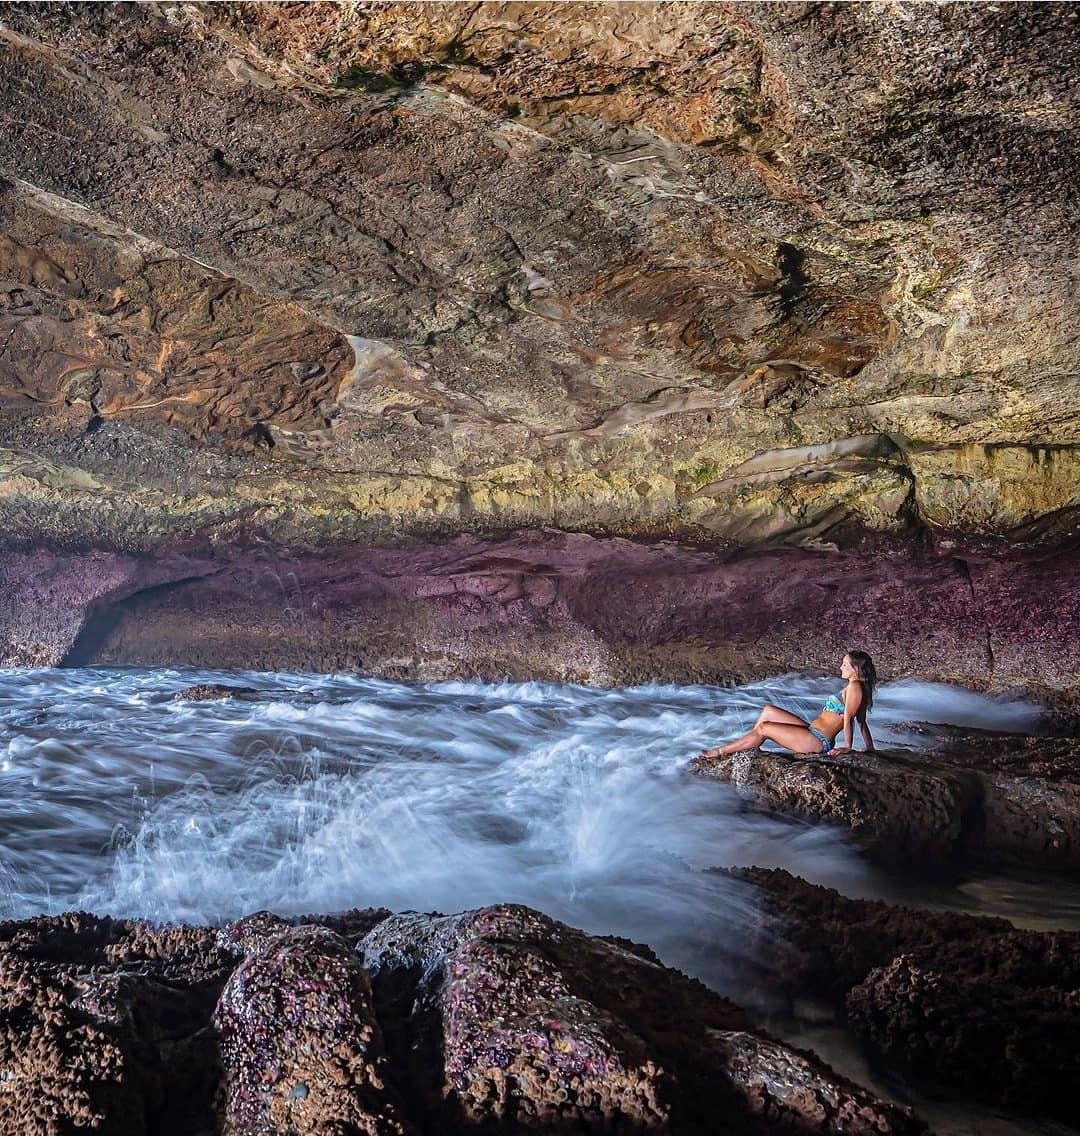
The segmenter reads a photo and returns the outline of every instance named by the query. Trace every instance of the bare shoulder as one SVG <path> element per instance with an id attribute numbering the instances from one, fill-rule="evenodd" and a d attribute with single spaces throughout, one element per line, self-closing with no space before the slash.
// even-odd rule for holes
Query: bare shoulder
<path id="1" fill-rule="evenodd" d="M 847 687 L 845 689 L 845 701 L 846 705 L 851 706 L 853 710 L 858 710 L 861 706 L 864 700 L 864 692 L 862 680 L 852 676 L 848 681 Z"/>

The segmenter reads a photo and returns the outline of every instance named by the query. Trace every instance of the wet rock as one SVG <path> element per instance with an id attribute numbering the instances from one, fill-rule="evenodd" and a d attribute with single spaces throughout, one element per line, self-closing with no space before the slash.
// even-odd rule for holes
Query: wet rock
<path id="1" fill-rule="evenodd" d="M 917 945 L 871 973 L 845 997 L 847 1016 L 859 1035 L 890 1065 L 1020 1109 L 1054 1115 L 1073 1124 L 1080 1122 L 1080 1112 L 1075 1093 L 1076 1056 L 1080 1047 L 1080 933 L 1013 931 L 935 946 Z"/>
<path id="2" fill-rule="evenodd" d="M 0 1131 L 25 1136 L 55 1136 L 78 1129 L 96 1129 L 123 1136 L 200 1136 L 214 1125 L 214 1096 L 219 1075 L 216 1041 L 209 1027 L 210 1015 L 231 964 L 217 949 L 210 929 L 155 928 L 146 924 L 77 914 L 0 925 Z"/>
<path id="3" fill-rule="evenodd" d="M 1080 609 L 1072 582 L 1080 568 L 1077 553 L 1036 560 L 998 550 L 962 561 L 956 555 L 914 556 L 902 547 L 887 546 L 828 556 L 795 549 L 734 557 L 730 550 L 530 530 L 492 539 L 475 534 L 396 547 L 339 546 L 332 550 L 285 556 L 217 545 L 217 569 L 198 578 L 178 555 L 160 566 L 174 582 L 147 584 L 143 559 L 125 558 L 124 572 L 131 582 L 113 603 L 101 599 L 86 624 L 87 595 L 69 581 L 96 562 L 81 555 L 38 552 L 0 555 L 0 662 L 68 660 L 83 665 L 197 666 L 263 670 L 359 671 L 391 678 L 537 678 L 628 685 L 660 679 L 673 682 L 744 682 L 789 671 L 834 672 L 845 648 L 857 642 L 873 653 L 883 677 L 952 682 L 982 690 L 1024 687 L 1031 696 L 1067 704 L 1080 669 Z M 46 625 L 44 604 L 63 622 L 62 642 L 34 640 Z M 934 604 L 933 625 L 910 620 L 912 592 Z M 1043 646 L 1034 658 L 1011 649 L 1034 635 Z M 997 665 L 988 667 L 987 635 L 991 635 Z M 981 578 L 978 598 L 972 598 L 971 575 Z M 859 581 L 855 596 L 845 590 L 852 579 Z"/>
<path id="4" fill-rule="evenodd" d="M 830 997 L 844 1007 L 853 1029 L 887 1066 L 1029 1112 L 1053 1114 L 1073 1124 L 1080 1118 L 1073 1082 L 1080 1035 L 1080 932 L 1019 931 L 1005 920 L 931 911 L 846 898 L 779 870 L 749 869 L 732 873 L 761 886 L 776 923 L 763 928 L 762 947 L 767 950 L 774 934 L 781 929 L 790 950 L 772 954 L 793 989 Z"/>
<path id="5" fill-rule="evenodd" d="M 928 753 L 890 751 L 832 754 L 822 757 L 755 751 L 719 758 L 698 758 L 689 765 L 693 773 L 731 783 L 748 795 L 753 808 L 791 813 L 845 826 L 868 855 L 887 864 L 906 862 L 930 866 L 960 859 L 992 864 L 1006 861 L 1067 872 L 1080 867 L 1080 742 L 1070 738 L 1034 737 L 969 731 L 944 735 L 944 748 Z"/>
<path id="6" fill-rule="evenodd" d="M 934 912 L 877 901 L 849 899 L 833 889 L 812 885 L 782 869 L 749 868 L 722 870 L 727 874 L 755 883 L 764 893 L 766 915 L 759 931 L 758 950 L 780 977 L 793 987 L 839 1001 L 873 969 L 887 965 L 897 954 L 914 947 L 972 940 L 987 934 L 1004 934 L 1014 930 L 1008 920 L 953 912 Z"/>
<path id="7" fill-rule="evenodd" d="M 895 727 L 897 732 L 914 734 L 931 743 L 931 752 L 954 764 L 986 772 L 1038 777 L 1051 780 L 1080 779 L 1080 737 L 1051 728 L 1030 734 L 962 727 L 942 723 L 902 722 Z"/>
<path id="8" fill-rule="evenodd" d="M 311 914 L 298 917 L 297 923 L 323 926 L 350 942 L 355 943 L 367 934 L 381 922 L 392 915 L 391 911 L 385 908 L 354 908 L 346 911 L 329 914 Z"/>
<path id="9" fill-rule="evenodd" d="M 210 1132 L 338 1135 L 546 1131 L 792 1136 L 797 1133 L 918 1136 L 926 1126 L 833 1073 L 812 1054 L 797 1052 L 750 1028 L 743 1010 L 661 963 L 648 948 L 619 939 L 591 937 L 528 909 L 507 904 L 446 918 L 360 909 L 298 925 L 262 911 L 223 929 L 170 927 L 77 914 L 0 924 L 0 1130 L 26 1136 L 62 1136 L 87 1126 L 118 1136 L 205 1136 Z"/>
<path id="10" fill-rule="evenodd" d="M 752 808 L 768 812 L 787 812 L 846 827 L 869 856 L 889 864 L 908 862 L 932 864 L 948 860 L 955 854 L 972 810 L 977 806 L 978 791 L 973 779 L 964 773 L 894 753 L 845 753 L 819 757 L 752 750 L 723 757 L 694 759 L 689 768 L 692 773 L 730 783 L 746 794 Z"/>
<path id="11" fill-rule="evenodd" d="M 174 695 L 175 700 L 185 701 L 222 700 L 228 698 L 236 698 L 246 700 L 252 700 L 260 697 L 260 692 L 254 688 L 213 683 L 205 683 L 191 686 L 183 689 Z"/>
<path id="12" fill-rule="evenodd" d="M 870 1094 L 837 1076 L 810 1053 L 797 1050 L 756 1034 L 735 1032 L 721 1034 L 714 1032 L 710 1037 L 722 1057 L 729 1076 L 740 1088 L 750 1112 L 767 1121 L 767 1130 L 803 1133 L 830 1132 L 867 1136 L 883 1133 L 925 1130 L 918 1122 L 902 1116 L 901 1110 L 891 1110 Z"/>
<path id="13" fill-rule="evenodd" d="M 261 910 L 226 925 L 216 934 L 216 943 L 223 950 L 231 954 L 241 956 L 258 951 L 267 942 L 287 932 L 293 925 L 290 921 L 266 910 Z"/>
<path id="14" fill-rule="evenodd" d="M 225 1086 L 224 1132 L 239 1134 L 264 1131 L 287 1132 L 300 1136 L 328 1133 L 390 1136 L 411 1131 L 386 1083 L 387 1072 L 379 1027 L 373 1011 L 369 979 L 352 947 L 327 928 L 299 927 L 260 938 L 228 981 L 213 1015 L 220 1034 Z"/>
<path id="15" fill-rule="evenodd" d="M 993 775 L 980 777 L 982 792 L 981 828 L 971 834 L 968 846 L 982 859 L 992 861 L 1009 861 L 1074 872 L 1080 865 L 1080 779 L 1049 779 L 1037 776 L 1017 776 Z"/>
<path id="16" fill-rule="evenodd" d="M 924 723 L 904 724 L 912 732 L 935 740 L 934 758 L 975 774 L 980 806 L 970 820 L 970 829 L 965 835 L 964 850 L 984 860 L 1011 861 L 1070 871 L 1080 867 L 1080 737 L 1049 734 L 1026 735 Z"/>
<path id="17" fill-rule="evenodd" d="M 921 1132 L 924 1127 L 903 1111 L 884 1104 L 840 1078 L 810 1055 L 799 1054 L 752 1032 L 738 1007 L 627 945 L 592 938 L 527 908 L 505 905 L 449 917 L 398 915 L 381 923 L 358 944 L 372 981 L 391 1056 L 407 1070 L 415 1100 L 434 1129 L 712 1133 L 717 1132 Z"/>
<path id="18" fill-rule="evenodd" d="M 329 914 L 309 914 L 288 919 L 265 910 L 258 911 L 226 925 L 216 933 L 216 943 L 223 951 L 242 956 L 257 952 L 268 942 L 299 926 L 313 926 L 324 927 L 349 941 L 355 942 L 392 914 L 387 908 L 355 908 L 344 912 Z"/>

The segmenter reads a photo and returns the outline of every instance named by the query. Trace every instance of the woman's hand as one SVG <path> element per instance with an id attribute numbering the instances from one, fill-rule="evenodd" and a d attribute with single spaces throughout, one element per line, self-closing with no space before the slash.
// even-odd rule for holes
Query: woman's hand
<path id="1" fill-rule="evenodd" d="M 699 755 L 700 758 L 714 758 L 722 755 L 722 747 L 715 747 L 713 748 L 703 750 Z"/>

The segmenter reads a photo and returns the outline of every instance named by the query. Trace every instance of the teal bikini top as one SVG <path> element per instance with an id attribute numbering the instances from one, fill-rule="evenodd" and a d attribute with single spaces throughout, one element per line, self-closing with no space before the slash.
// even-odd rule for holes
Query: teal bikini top
<path id="1" fill-rule="evenodd" d="M 842 715 L 845 711 L 845 705 L 843 697 L 843 690 L 837 694 L 830 695 L 827 699 L 823 707 L 823 712 L 830 712 Z"/>

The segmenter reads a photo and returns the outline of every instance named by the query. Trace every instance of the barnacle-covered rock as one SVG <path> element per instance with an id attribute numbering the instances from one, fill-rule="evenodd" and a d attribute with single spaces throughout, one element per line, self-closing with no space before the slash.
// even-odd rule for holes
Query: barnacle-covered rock
<path id="1" fill-rule="evenodd" d="M 196 1136 L 213 1124 L 213 1098 L 218 1080 L 217 1051 L 208 1021 L 231 962 L 217 949 L 211 929 L 148 926 L 143 923 L 74 913 L 0 925 L 0 1131 L 21 1136 L 60 1136 L 76 1130 L 92 1129 L 120 1136 Z"/>
<path id="2" fill-rule="evenodd" d="M 819 756 L 754 750 L 724 756 L 695 758 L 688 767 L 692 773 L 736 785 L 756 810 L 794 813 L 848 828 L 868 854 L 891 863 L 905 860 L 940 861 L 953 855 L 974 790 L 963 774 L 926 765 L 916 760 L 877 753 L 848 753 Z"/>
<path id="3" fill-rule="evenodd" d="M 118 1136 L 202 1136 L 214 1130 L 235 1136 L 375 1136 L 524 1131 L 756 1136 L 814 1133 L 853 1136 L 917 1136 L 926 1129 L 917 1119 L 840 1077 L 811 1054 L 797 1051 L 754 1030 L 739 1007 L 661 963 L 647 947 L 621 939 L 592 937 L 526 907 L 502 905 L 447 917 L 359 909 L 295 925 L 266 911 L 221 929 L 166 927 L 78 914 L 0 924 L 0 1131 L 21 1136 L 65 1136 L 87 1126 Z"/>
<path id="4" fill-rule="evenodd" d="M 894 750 L 795 755 L 761 750 L 694 759 L 688 767 L 691 773 L 732 784 L 745 795 L 752 809 L 789 813 L 843 826 L 868 855 L 887 864 L 941 865 L 952 861 L 1019 862 L 1033 867 L 1075 871 L 1080 865 L 1080 741 L 1070 738 L 993 734 L 983 737 L 971 730 L 966 737 L 945 734 L 941 747 L 929 753 Z"/>
<path id="5" fill-rule="evenodd" d="M 257 911 L 225 925 L 216 933 L 215 942 L 221 949 L 231 954 L 242 956 L 258 952 L 270 941 L 276 939 L 291 928 L 302 926 L 317 926 L 327 928 L 350 942 L 356 942 L 392 913 L 386 908 L 355 908 L 347 911 L 330 914 L 310 914 L 288 919 L 265 910 Z"/>
<path id="6" fill-rule="evenodd" d="M 885 965 L 874 969 L 845 996 L 846 1014 L 858 1033 L 890 1066 L 1028 1111 L 1055 1115 L 1071 1124 L 1080 1123 L 1080 1112 L 1074 1088 L 1077 1054 L 1080 1050 L 1080 932 L 984 931 L 981 935 L 940 943 L 914 943 Z"/>
<path id="7" fill-rule="evenodd" d="M 183 689 L 174 695 L 176 700 L 187 701 L 220 700 L 228 698 L 237 698 L 247 700 L 260 697 L 258 693 L 254 688 L 216 683 L 201 683 Z"/>
<path id="8" fill-rule="evenodd" d="M 433 1129 L 699 1133 L 834 1132 L 909 1133 L 924 1131 L 919 1121 L 841 1079 L 820 1062 L 752 1032 L 741 1009 L 630 944 L 593 938 L 526 907 L 502 905 L 449 917 L 402 915 L 383 921 L 360 944 L 392 1056 L 408 1069 L 414 1096 Z"/>
<path id="9" fill-rule="evenodd" d="M 731 872 L 760 886 L 768 909 L 758 946 L 793 992 L 828 998 L 844 1008 L 858 1035 L 892 1067 L 1030 1112 L 1052 1113 L 1073 1124 L 1080 1118 L 1072 1082 L 1080 1031 L 1080 932 L 1017 930 L 1008 920 L 845 898 L 834 890 L 812 885 L 784 871 L 755 868 Z"/>
<path id="10" fill-rule="evenodd" d="M 387 1072 L 379 1027 L 372 1008 L 370 983 L 356 953 L 342 938 L 326 928 L 302 926 L 260 939 L 243 961 L 226 984 L 213 1016 L 220 1038 L 225 1078 L 224 1132 L 237 1135 L 273 1131 L 305 1136 L 327 1133 L 397 1136 L 409 1130 L 386 1082 Z"/>

